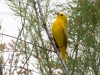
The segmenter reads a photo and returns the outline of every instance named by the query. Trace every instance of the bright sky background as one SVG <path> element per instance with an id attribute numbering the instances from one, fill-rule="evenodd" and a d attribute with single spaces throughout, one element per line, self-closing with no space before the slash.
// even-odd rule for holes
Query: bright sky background
<path id="1" fill-rule="evenodd" d="M 0 0 L 0 25 L 2 26 L 2 30 L 1 28 L 0 33 L 2 33 L 12 36 L 17 37 L 18 35 L 18 31 L 19 33 L 18 28 L 19 27 L 20 28 L 21 27 L 21 23 L 19 22 L 20 20 L 21 19 L 13 15 L 14 14 L 12 10 L 5 4 L 4 0 Z M 11 41 L 12 38 L 6 37 L 8 36 L 3 36 L 3 38 L 2 42 L 5 42 L 6 44 Z M 8 55 L 6 52 L 5 54 L 4 57 L 5 55 L 5 60 L 7 60 L 8 56 Z M 61 3 L 62 3 L 67 0 L 62 1 L 63 0 L 59 0 L 57 1 L 61 1 Z M 0 34 L 0 42 L 1 44 L 1 39 L 2 39 Z M 33 75 L 37 75 L 39 74 L 35 74 Z M 55 0 L 55 1 L 56 1 L 56 0 Z"/>
<path id="2" fill-rule="evenodd" d="M 14 36 L 14 37 L 17 37 L 18 36 L 18 33 L 19 31 L 18 31 L 18 27 L 21 27 L 21 23 L 19 22 L 20 21 L 18 17 L 14 16 L 13 14 L 14 14 L 13 11 L 5 3 L 4 0 L 0 0 L 0 24 L 2 26 L 2 29 L 0 30 L 0 33 L 7 34 L 7 35 Z M 8 45 L 8 42 L 11 42 L 11 40 L 13 38 L 7 37 L 7 36 L 3 36 L 3 38 L 2 38 L 2 35 L 0 34 L 0 43 L 6 43 L 6 45 Z M 11 52 L 6 52 L 4 53 L 4 62 L 7 61 L 9 54 L 11 54 Z M 0 53 L 0 55 L 3 53 Z M 14 38 L 13 40 L 15 40 Z M 3 39 L 3 40 L 2 39 Z M 1 40 L 2 40 L 2 41 Z M 3 64 L 2 64 L 3 65 Z M 9 65 L 9 64 L 8 65 Z M 7 68 L 7 67 L 6 67 Z"/>
<path id="3" fill-rule="evenodd" d="M 0 0 L 0 25 L 2 26 L 2 30 L 0 30 L 0 33 L 4 32 L 2 33 L 6 34 L 17 37 L 18 35 L 18 27 L 22 28 L 21 27 L 21 23 L 19 22 L 20 20 L 21 19 L 13 15 L 14 14 L 12 10 L 8 7 L 4 1 L 5 0 Z M 2 41 L 7 42 L 11 41 L 11 38 L 7 37 L 4 36 L 3 38 L 4 40 Z M 66 1 L 72 1 L 70 0 L 65 0 L 61 1 L 63 0 L 58 0 L 57 2 L 64 3 Z M 57 0 L 53 0 L 55 3 L 56 1 Z M 0 37 L 0 39 L 1 39 L 1 38 Z"/>
<path id="4" fill-rule="evenodd" d="M 18 33 L 18 27 L 21 27 L 21 25 L 18 20 L 18 17 L 14 16 L 13 13 L 9 8 L 4 2 L 3 0 L 0 0 L 0 25 L 2 26 L 2 30 L 0 30 L 0 33 L 4 32 L 3 33 L 5 34 L 17 37 Z M 3 36 L 5 37 L 3 37 L 4 40 L 2 41 L 7 42 L 11 41 L 11 38 Z M 1 39 L 1 38 L 0 37 L 0 39 Z"/>
<path id="5" fill-rule="evenodd" d="M 2 30 L 1 28 L 0 33 L 2 33 L 16 37 L 18 36 L 18 31 L 19 33 L 18 28 L 19 27 L 20 28 L 21 27 L 20 18 L 17 17 L 12 14 L 14 14 L 12 10 L 5 4 L 4 0 L 0 0 L 0 25 L 2 26 Z M 3 42 L 7 43 L 11 41 L 12 38 L 6 37 L 8 36 L 3 36 L 3 38 L 2 42 Z M 57 2 L 61 1 L 59 2 L 64 3 L 66 1 L 73 1 L 71 0 L 55 0 L 53 1 L 59 1 Z M 7 60 L 8 56 L 7 58 L 8 54 L 6 52 L 5 54 L 4 57 L 5 55 L 5 60 Z M 1 39 L 2 39 L 0 34 L 0 42 L 1 44 Z M 34 73 L 34 75 L 39 75 L 35 73 Z"/>

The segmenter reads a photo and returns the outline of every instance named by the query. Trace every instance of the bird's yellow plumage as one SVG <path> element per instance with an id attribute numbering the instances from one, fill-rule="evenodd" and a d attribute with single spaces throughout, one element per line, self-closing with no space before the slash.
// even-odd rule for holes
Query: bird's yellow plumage
<path id="1" fill-rule="evenodd" d="M 56 18 L 56 19 L 52 25 L 52 32 L 56 45 L 59 49 L 60 50 L 60 54 L 64 62 L 66 63 L 66 59 L 67 55 L 66 53 L 67 43 L 68 36 L 67 38 L 67 17 L 64 13 L 60 12 L 58 12 Z"/>

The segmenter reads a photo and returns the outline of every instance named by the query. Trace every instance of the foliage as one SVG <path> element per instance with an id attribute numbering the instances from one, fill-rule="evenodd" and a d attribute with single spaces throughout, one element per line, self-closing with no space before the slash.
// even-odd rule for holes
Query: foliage
<path id="1" fill-rule="evenodd" d="M 100 43 L 100 39 L 99 35 L 100 31 L 100 20 L 99 22 L 100 18 L 100 4 L 98 5 L 97 3 L 99 2 L 92 2 L 88 0 L 83 0 L 85 1 L 79 0 L 75 0 L 73 1 L 76 3 L 72 4 L 76 6 L 74 8 L 72 5 L 71 10 L 72 8 L 71 12 L 69 25 L 70 27 L 69 33 L 71 37 L 71 41 L 72 39 L 73 41 L 70 45 L 71 47 L 71 44 L 75 44 L 72 46 L 74 51 L 73 54 L 76 56 L 73 56 L 69 59 L 71 59 L 70 63 L 73 63 L 68 65 L 69 67 L 70 65 L 69 69 L 71 70 L 71 74 L 74 75 L 74 74 L 77 75 L 88 75 L 86 74 L 94 75 L 98 75 L 100 74 L 99 70 L 100 70 L 98 67 L 98 62 L 100 66 L 99 60 L 100 56 L 100 45 L 99 47 Z"/>
<path id="2" fill-rule="evenodd" d="M 70 2 L 65 1 L 65 3 L 62 2 L 62 3 L 51 0 L 41 0 L 41 5 L 47 24 L 48 29 L 50 30 L 51 25 L 53 21 L 51 20 L 55 18 L 55 12 L 60 11 L 66 12 L 69 20 L 68 27 L 68 33 L 69 37 L 68 42 L 68 49 L 67 47 L 68 55 L 67 64 L 66 64 L 71 74 L 72 75 L 99 75 L 100 73 L 100 67 L 99 69 L 100 61 L 100 24 L 100 5 L 99 0 L 89 1 L 91 0 L 73 0 Z M 21 18 L 20 23 L 21 21 L 22 28 L 19 29 L 19 34 L 21 30 L 22 30 L 19 40 L 18 38 L 12 37 L 13 38 L 18 39 L 16 49 L 14 49 L 15 41 L 12 40 L 9 44 L 9 50 L 6 45 L 6 44 L 1 42 L 0 47 L 0 52 L 4 52 L 5 54 L 5 51 L 11 52 L 11 51 L 15 50 L 15 55 L 12 57 L 14 58 L 13 63 L 12 75 L 16 75 L 14 74 L 21 75 L 34 75 L 35 72 L 35 74 L 44 75 L 65 75 L 63 68 L 55 53 L 52 49 L 52 45 L 50 43 L 43 27 L 38 9 L 38 7 L 35 8 L 34 5 L 35 5 L 34 0 L 7 0 L 6 2 L 11 9 L 13 10 L 15 15 Z M 8 55 L 8 58 L 4 65 L 4 75 L 7 75 L 7 72 L 10 73 L 8 72 L 10 71 L 6 71 L 5 65 L 6 67 L 9 63 L 10 64 L 11 59 Z M 10 65 L 9 68 L 7 69 L 10 69 Z M 2 34 L 2 35 L 6 36 L 3 34 Z M 4 62 L 5 61 L 1 62 L 4 63 Z M 0 38 L 2 37 L 1 35 Z"/>

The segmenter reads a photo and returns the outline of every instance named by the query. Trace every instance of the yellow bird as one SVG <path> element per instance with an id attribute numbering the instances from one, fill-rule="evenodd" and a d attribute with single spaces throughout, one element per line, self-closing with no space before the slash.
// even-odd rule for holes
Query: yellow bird
<path id="1" fill-rule="evenodd" d="M 67 16 L 62 12 L 58 12 L 56 18 L 56 19 L 52 25 L 52 31 L 53 37 L 55 41 L 55 43 L 57 47 L 58 49 L 59 47 L 61 58 L 62 56 L 62 60 L 66 63 L 66 59 L 67 55 L 66 53 L 67 43 L 68 36 L 67 35 Z"/>

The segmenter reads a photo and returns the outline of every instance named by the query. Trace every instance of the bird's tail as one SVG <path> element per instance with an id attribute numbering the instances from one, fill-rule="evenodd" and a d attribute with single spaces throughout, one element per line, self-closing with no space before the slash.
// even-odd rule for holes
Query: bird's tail
<path id="1" fill-rule="evenodd" d="M 60 49 L 60 54 L 62 58 L 62 59 L 66 64 L 66 58 L 67 54 L 66 56 L 66 50 L 65 46 L 62 46 Z"/>

